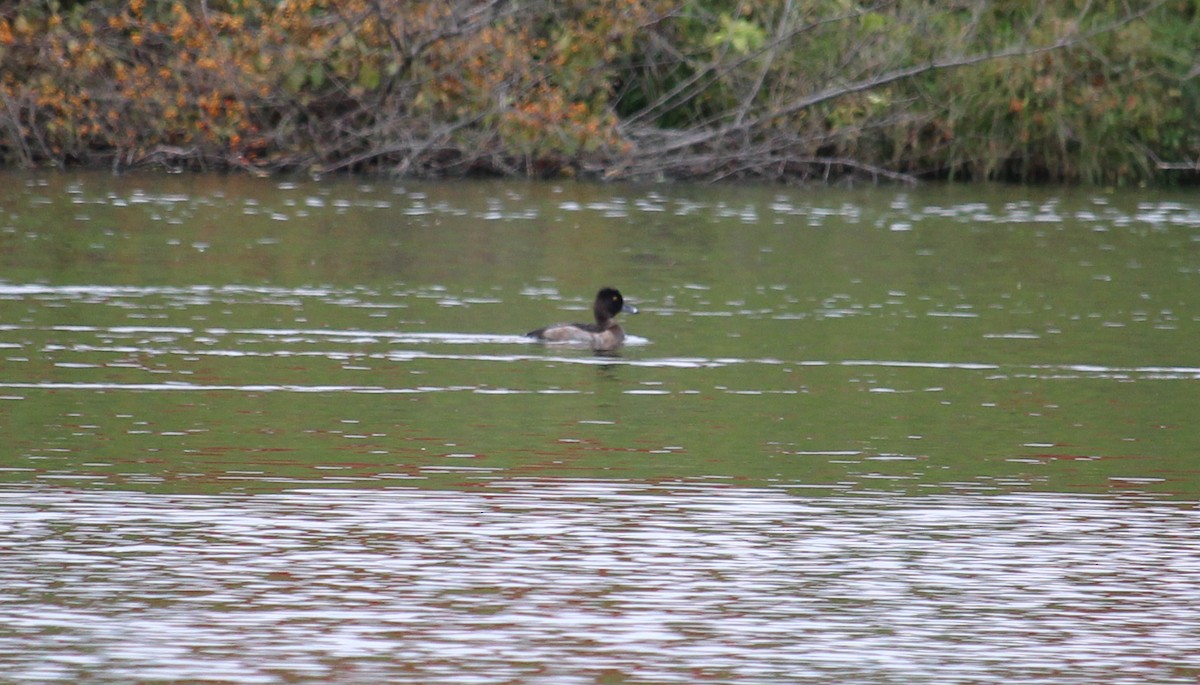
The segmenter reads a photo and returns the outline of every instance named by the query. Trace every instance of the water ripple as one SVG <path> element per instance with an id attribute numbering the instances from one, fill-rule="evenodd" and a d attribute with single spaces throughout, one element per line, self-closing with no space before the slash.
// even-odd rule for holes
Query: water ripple
<path id="1" fill-rule="evenodd" d="M 246 683 L 292 680 L 422 682 L 720 682 L 1191 683 L 1200 639 L 1200 515 L 1191 508 L 1058 495 L 906 498 L 799 498 L 775 491 L 583 481 L 509 481 L 476 492 L 390 491 L 303 491 L 246 498 L 41 490 L 0 491 L 0 528 L 9 559 L 0 572 L 6 595 L 6 631 L 0 635 L 8 675 L 18 680 L 79 679 L 95 682 L 207 679 Z"/>

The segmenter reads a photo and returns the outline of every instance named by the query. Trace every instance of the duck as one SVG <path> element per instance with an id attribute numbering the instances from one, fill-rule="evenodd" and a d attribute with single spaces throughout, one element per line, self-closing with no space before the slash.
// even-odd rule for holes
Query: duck
<path id="1" fill-rule="evenodd" d="M 619 349 L 624 343 L 625 333 L 619 324 L 613 319 L 623 311 L 633 314 L 638 313 L 637 308 L 626 302 L 619 290 L 611 287 L 603 287 L 597 293 L 593 304 L 594 324 L 574 323 L 558 323 L 531 331 L 526 336 L 537 340 L 549 342 L 568 342 L 588 345 L 595 352 L 609 352 Z"/>

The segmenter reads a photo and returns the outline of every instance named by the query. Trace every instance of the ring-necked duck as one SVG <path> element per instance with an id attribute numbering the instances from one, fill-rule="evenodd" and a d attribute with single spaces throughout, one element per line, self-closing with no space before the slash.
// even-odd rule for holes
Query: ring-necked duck
<path id="1" fill-rule="evenodd" d="M 593 311 L 596 323 L 592 324 L 572 323 L 555 324 L 529 332 L 525 335 L 539 340 L 557 342 L 571 342 L 587 344 L 595 351 L 611 351 L 621 347 L 625 338 L 624 332 L 620 325 L 614 321 L 614 317 L 621 312 L 638 313 L 636 307 L 625 303 L 621 293 L 614 288 L 604 287 L 597 293 L 593 306 Z"/>

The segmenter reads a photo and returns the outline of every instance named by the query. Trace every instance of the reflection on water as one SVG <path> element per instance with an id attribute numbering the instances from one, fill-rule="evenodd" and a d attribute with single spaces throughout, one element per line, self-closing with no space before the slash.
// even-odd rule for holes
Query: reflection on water
<path id="1" fill-rule="evenodd" d="M 1072 496 L 881 498 L 803 498 L 769 490 L 578 481 L 513 483 L 475 491 L 306 491 L 249 497 L 168 496 L 79 491 L 5 492 L 0 500 L 7 561 L 0 570 L 6 626 L 0 644 L 7 675 L 19 681 L 118 682 L 172 680 L 468 683 L 723 682 L 1191 683 L 1200 673 L 1194 659 L 1200 640 L 1200 520 L 1195 509 Z"/>
<path id="2" fill-rule="evenodd" d="M 4 175 L 0 188 L 0 551 L 0 667 L 16 682 L 79 681 L 663 683 L 722 682 L 1184 683 L 1200 678 L 1200 565 L 1197 561 L 1200 336 L 1200 205 L 1191 196 L 974 187 L 856 192 L 737 187 L 281 182 L 222 176 L 132 177 Z M 519 334 L 553 320 L 586 320 L 598 286 L 618 286 L 643 312 L 622 320 L 631 338 L 617 357 L 535 343 Z"/>
<path id="3" fill-rule="evenodd" d="M 0 468 L 0 482 L 55 481 L 121 488 L 205 483 L 205 492 L 372 482 L 386 486 L 460 472 L 445 461 L 470 458 L 475 479 L 504 480 L 536 471 L 546 477 L 603 475 L 645 480 L 731 478 L 750 486 L 779 482 L 831 492 L 1013 491 L 1136 492 L 1196 499 L 1200 486 L 1190 459 L 1200 444 L 1191 416 L 1200 366 L 1152 364 L 1049 363 L 1029 356 L 1012 357 L 983 334 L 973 351 L 940 359 L 923 350 L 904 358 L 888 337 L 866 350 L 882 356 L 811 356 L 806 345 L 762 349 L 772 332 L 731 316 L 732 327 L 712 325 L 714 333 L 751 325 L 750 341 L 740 349 L 633 335 L 620 356 L 596 356 L 585 350 L 540 345 L 518 334 L 438 331 L 436 313 L 464 305 L 414 304 L 412 289 L 388 293 L 351 288 L 147 287 L 0 285 L 0 299 L 24 310 L 0 328 L 4 372 L 0 379 L 0 410 L 17 429 Z M 421 323 L 363 320 L 347 302 L 390 299 Z M 676 295 L 671 317 L 652 322 L 653 303 L 638 321 L 652 331 L 670 330 L 675 316 L 704 310 L 682 308 Z M 299 314 L 266 322 L 256 308 L 282 306 Z M 169 320 L 128 322 L 129 314 Z M 722 354 L 681 355 L 685 348 Z M 288 396 L 310 396 L 302 406 Z"/>

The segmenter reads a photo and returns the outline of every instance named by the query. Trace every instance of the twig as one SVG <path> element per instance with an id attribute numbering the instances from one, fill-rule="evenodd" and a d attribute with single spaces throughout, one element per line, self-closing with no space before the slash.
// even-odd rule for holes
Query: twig
<path id="1" fill-rule="evenodd" d="M 1163 160 L 1151 149 L 1145 145 L 1139 142 L 1134 142 L 1141 150 L 1150 157 L 1159 170 L 1200 171 L 1200 159 L 1184 162 L 1167 162 Z"/>
<path id="2" fill-rule="evenodd" d="M 19 111 L 14 111 L 12 99 L 6 94 L 0 92 L 7 115 L 4 119 L 5 122 L 11 130 L 12 141 L 14 146 L 19 146 L 21 163 L 22 167 L 28 167 L 32 166 L 33 160 L 32 154 L 21 132 L 20 117 Z"/>

